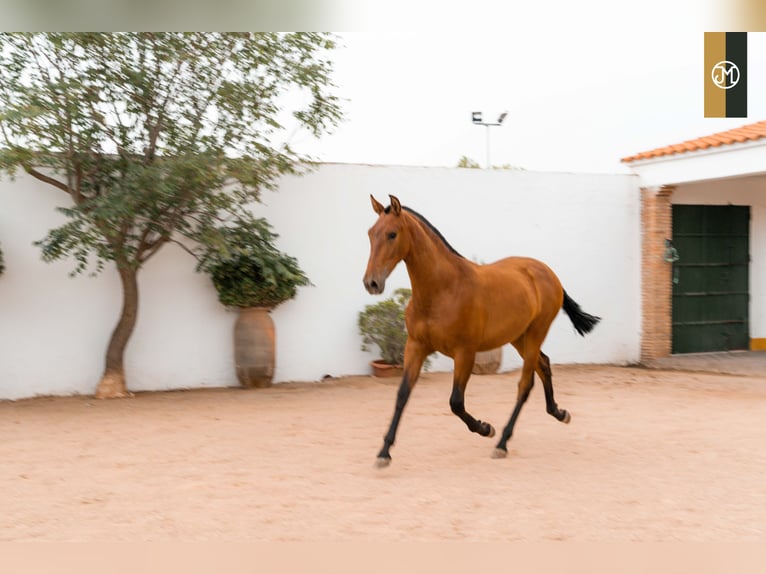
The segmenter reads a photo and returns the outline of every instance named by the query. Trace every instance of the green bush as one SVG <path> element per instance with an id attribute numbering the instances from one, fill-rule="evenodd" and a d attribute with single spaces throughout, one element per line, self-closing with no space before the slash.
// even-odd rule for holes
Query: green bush
<path id="1" fill-rule="evenodd" d="M 275 247 L 274 241 L 277 237 L 264 219 L 239 221 L 237 226 L 217 229 L 213 236 L 217 239 L 208 245 L 199 267 L 208 273 L 218 293 L 219 299 L 222 304 L 233 307 L 251 307 L 260 306 L 272 308 L 287 300 L 294 298 L 298 287 L 311 284 L 308 278 L 299 267 L 296 259 L 280 251 Z"/>
<path id="2" fill-rule="evenodd" d="M 411 289 L 400 288 L 395 291 L 393 297 L 372 305 L 367 305 L 363 311 L 359 313 L 358 320 L 359 331 L 363 338 L 361 349 L 368 352 L 372 344 L 376 345 L 380 349 L 383 362 L 394 365 L 402 365 L 404 360 L 404 350 L 407 339 L 407 335 L 405 323 L 405 310 L 411 296 Z"/>

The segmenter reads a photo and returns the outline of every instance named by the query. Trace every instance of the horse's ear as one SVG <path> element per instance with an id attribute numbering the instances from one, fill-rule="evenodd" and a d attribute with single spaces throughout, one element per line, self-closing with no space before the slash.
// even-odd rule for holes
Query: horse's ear
<path id="1" fill-rule="evenodd" d="M 373 209 L 374 210 L 376 214 L 380 215 L 385 209 L 385 207 L 372 196 L 372 194 L 371 193 L 370 197 Z"/>
<path id="2" fill-rule="evenodd" d="M 391 207 L 396 216 L 400 215 L 402 209 L 399 199 L 392 195 L 389 195 L 391 203 Z"/>

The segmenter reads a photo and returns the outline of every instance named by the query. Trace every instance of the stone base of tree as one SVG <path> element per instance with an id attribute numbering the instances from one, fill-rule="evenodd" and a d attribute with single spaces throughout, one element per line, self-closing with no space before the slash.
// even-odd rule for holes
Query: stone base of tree
<path id="1" fill-rule="evenodd" d="M 100 399 L 123 398 L 131 397 L 134 395 L 127 390 L 125 380 L 124 374 L 111 372 L 113 373 L 106 373 L 101 380 L 98 385 L 95 395 L 96 398 Z"/>

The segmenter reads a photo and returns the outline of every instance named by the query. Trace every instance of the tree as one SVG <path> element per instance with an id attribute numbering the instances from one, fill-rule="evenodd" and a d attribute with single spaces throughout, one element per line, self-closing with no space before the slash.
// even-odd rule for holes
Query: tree
<path id="1" fill-rule="evenodd" d="M 477 169 L 481 167 L 478 163 L 467 156 L 461 156 L 458 162 L 456 167 L 463 168 L 468 168 Z"/>
<path id="2" fill-rule="evenodd" d="M 456 166 L 456 167 L 460 168 L 464 168 L 481 169 L 480 165 L 474 160 L 467 156 L 461 156 Z M 515 166 L 511 164 L 505 164 L 492 166 L 492 169 L 500 170 L 519 171 L 527 171 L 524 167 L 519 166 Z"/>
<path id="3" fill-rule="evenodd" d="M 195 245 L 227 251 L 225 225 L 258 233 L 262 226 L 247 208 L 283 174 L 301 172 L 306 158 L 288 144 L 277 142 L 289 126 L 308 130 L 315 138 L 330 130 L 342 118 L 338 100 L 331 92 L 333 36 L 315 33 L 189 33 L 49 34 L 0 34 L 0 133 L 5 145 L 0 151 L 0 167 L 12 173 L 18 168 L 69 195 L 74 205 L 61 209 L 69 219 L 38 242 L 47 261 L 73 256 L 77 263 L 73 275 L 91 268 L 96 274 L 109 262 L 115 263 L 124 292 L 121 314 L 107 347 L 104 372 L 95 394 L 100 397 L 127 396 L 123 356 L 136 322 L 139 298 L 137 273 L 167 243 L 175 242 L 196 255 Z M 290 114 L 280 108 L 287 101 L 295 103 Z"/>

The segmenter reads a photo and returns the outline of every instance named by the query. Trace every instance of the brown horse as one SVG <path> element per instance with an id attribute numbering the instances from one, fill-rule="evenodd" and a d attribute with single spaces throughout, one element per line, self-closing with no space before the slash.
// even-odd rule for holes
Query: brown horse
<path id="1" fill-rule="evenodd" d="M 495 458 L 504 458 L 517 417 L 533 386 L 535 371 L 543 381 L 547 412 L 561 422 L 570 423 L 570 414 L 557 406 L 554 398 L 549 358 L 540 349 L 553 321 L 562 307 L 580 335 L 590 332 L 600 319 L 583 312 L 563 289 L 556 275 L 543 263 L 532 258 L 511 257 L 486 265 L 478 265 L 460 256 L 424 217 L 402 205 L 396 197 L 390 196 L 391 206 L 385 207 L 371 196 L 372 205 L 378 219 L 368 232 L 371 248 L 363 283 L 370 294 L 382 294 L 386 280 L 399 261 L 404 260 L 411 282 L 412 296 L 406 311 L 407 340 L 404 358 L 404 374 L 397 396 L 394 414 L 376 463 L 381 468 L 391 463 L 390 453 L 403 410 L 428 355 L 437 351 L 454 359 L 453 386 L 450 401 L 451 410 L 474 432 L 487 437 L 493 437 L 496 431 L 491 424 L 476 419 L 465 410 L 464 394 L 477 353 L 511 343 L 523 358 L 523 364 L 515 408 L 493 452 Z"/>

